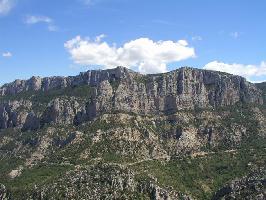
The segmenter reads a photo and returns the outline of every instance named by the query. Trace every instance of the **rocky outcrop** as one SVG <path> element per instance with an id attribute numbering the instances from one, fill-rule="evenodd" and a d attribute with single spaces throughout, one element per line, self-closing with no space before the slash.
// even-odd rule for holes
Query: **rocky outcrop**
<path id="1" fill-rule="evenodd" d="M 47 108 L 43 114 L 41 118 L 43 124 L 49 123 L 62 124 L 72 124 L 75 117 L 80 108 L 80 106 L 78 102 L 73 98 L 69 99 L 63 99 L 57 98 L 50 102 L 50 103 Z"/>
<path id="2" fill-rule="evenodd" d="M 33 77 L 28 80 L 15 80 L 14 82 L 3 85 L 0 89 L 0 96 L 11 95 L 17 94 L 22 92 L 31 91 L 46 91 L 56 89 L 60 89 L 73 86 L 72 87 L 84 84 L 87 85 L 96 86 L 100 84 L 103 80 L 120 79 L 125 78 L 130 73 L 136 73 L 125 69 L 127 68 L 119 67 L 118 68 L 109 70 L 94 70 L 88 71 L 84 73 L 81 73 L 77 76 L 63 77 L 48 77 L 44 78 L 38 77 Z"/>
<path id="3" fill-rule="evenodd" d="M 139 189 L 141 193 L 145 193 L 149 194 L 151 200 L 176 200 L 180 199 L 187 200 L 192 200 L 192 198 L 186 195 L 185 195 L 173 190 L 168 190 L 159 186 L 152 181 L 146 181 L 148 182 L 144 182 L 139 185 Z"/>
<path id="4" fill-rule="evenodd" d="M 146 75 L 142 75 L 122 67 L 118 67 L 114 69 L 104 70 L 97 70 L 88 71 L 77 76 L 71 77 L 53 77 L 47 78 L 33 77 L 28 80 L 17 80 L 11 83 L 3 85 L 0 89 L 0 95 L 2 96 L 16 94 L 27 91 L 44 91 L 80 85 L 84 84 L 101 88 L 106 83 L 101 83 L 107 81 L 111 83 L 119 82 L 118 85 L 122 85 L 116 93 L 120 95 L 116 98 L 122 100 L 124 96 L 121 93 L 124 88 L 123 93 L 131 94 L 134 93 L 141 98 L 152 100 L 152 102 L 147 105 L 143 105 L 146 111 L 150 107 L 151 107 L 161 103 L 176 102 L 176 106 L 186 106 L 186 104 L 196 103 L 198 106 L 215 105 L 228 105 L 233 104 L 238 101 L 259 103 L 262 101 L 260 93 L 254 85 L 248 82 L 243 77 L 218 72 L 184 67 L 164 74 Z M 159 105 L 157 107 L 162 108 L 159 110 L 166 110 L 167 106 Z M 158 103 L 154 102 L 159 97 Z M 161 100 L 162 96 L 164 101 Z"/>
<path id="5" fill-rule="evenodd" d="M 214 193 L 217 186 L 237 177 L 231 170 L 238 169 L 245 172 L 264 164 L 265 138 L 265 108 L 261 96 L 261 90 L 241 77 L 215 72 L 186 68 L 163 74 L 153 75 L 142 75 L 122 68 L 112 70 L 87 72 L 76 77 L 60 78 L 34 78 L 25 91 L 22 86 L 15 95 L 9 94 L 0 97 L 0 175 L 2 183 L 8 187 L 0 186 L 0 198 L 13 199 L 148 199 L 160 200 L 200 198 L 198 199 L 209 199 Z M 253 199 L 265 198 L 264 189 L 265 177 L 237 179 L 217 192 L 215 197 L 243 199 L 243 194 Z M 217 170 L 221 177 L 214 176 Z M 197 170 L 192 173 L 186 169 Z M 210 169 L 210 174 L 203 174 Z M 44 81 L 46 86 L 42 87 Z M 235 161 L 240 158 L 240 162 Z"/>
<path id="6" fill-rule="evenodd" d="M 240 199 L 251 200 L 255 199 L 260 200 L 264 200 L 266 197 L 266 176 L 265 169 L 263 169 L 259 171 L 248 176 L 233 181 L 228 184 L 220 189 L 220 190 L 216 192 L 212 199 L 212 200 L 231 199 Z"/>
<path id="7" fill-rule="evenodd" d="M 17 80 L 0 88 L 0 96 L 2 96 L 2 103 L 0 103 L 0 129 L 11 127 L 22 127 L 26 130 L 36 129 L 44 124 L 50 123 L 59 124 L 79 124 L 91 120 L 104 113 L 121 112 L 140 114 L 144 115 L 151 114 L 169 114 L 174 113 L 180 110 L 200 108 L 215 108 L 223 106 L 233 105 L 237 103 L 247 103 L 262 104 L 263 100 L 261 92 L 254 84 L 247 82 L 243 77 L 217 72 L 184 67 L 177 70 L 162 74 L 147 75 L 143 75 L 122 67 L 118 67 L 114 69 L 98 71 L 92 70 L 73 77 L 53 77 L 47 78 L 33 77 L 28 80 Z M 27 92 L 32 92 L 32 95 L 38 95 L 37 91 L 42 92 L 78 87 L 84 85 L 91 86 L 90 99 L 86 99 L 81 103 L 76 101 L 74 94 L 70 99 L 54 97 L 46 107 L 45 111 L 38 115 L 33 113 L 31 105 L 34 101 L 30 95 L 21 99 L 27 102 L 27 109 L 23 109 L 25 106 L 23 101 L 8 101 L 8 98 Z"/>
<path id="8" fill-rule="evenodd" d="M 215 108 L 223 106 L 233 105 L 237 103 L 249 103 L 262 104 L 263 100 L 261 92 L 254 84 L 247 82 L 244 78 L 218 72 L 201 70 L 189 68 L 182 68 L 178 70 L 163 74 L 151 75 L 143 75 L 129 71 L 125 68 L 117 68 L 122 70 L 123 76 L 109 76 L 109 80 L 104 80 L 96 84 L 95 91 L 92 96 L 91 101 L 87 103 L 85 110 L 77 115 L 80 122 L 82 118 L 88 120 L 92 119 L 102 114 L 115 111 L 120 112 L 130 112 L 138 114 L 169 114 L 174 113 L 179 110 L 199 108 Z"/>
<path id="9" fill-rule="evenodd" d="M 28 130 L 38 130 L 40 127 L 40 120 L 33 112 L 29 112 L 31 113 L 27 114 L 27 116 L 22 128 L 23 131 Z"/>
<path id="10" fill-rule="evenodd" d="M 151 181 L 138 182 L 133 171 L 126 168 L 110 164 L 98 164 L 83 168 L 77 166 L 75 170 L 68 171 L 65 175 L 54 182 L 43 185 L 39 187 L 36 186 L 33 191 L 24 194 L 24 199 L 94 199 L 141 199 L 145 197 L 152 200 L 168 200 L 179 199 L 190 200 L 192 199 L 188 196 L 173 190 L 170 191 L 160 187 L 155 183 Z M 12 199 L 12 192 L 10 199 Z"/>
<path id="11" fill-rule="evenodd" d="M 25 122 L 27 118 L 29 112 L 25 111 L 30 109 L 32 104 L 30 101 L 26 100 L 21 100 L 23 101 L 8 101 L 10 102 L 0 104 L 0 129 L 4 129 L 12 127 L 17 127 L 17 126 L 21 127 Z"/>
<path id="12" fill-rule="evenodd" d="M 2 184 L 0 182 L 0 200 L 7 200 L 8 199 L 7 196 L 7 192 L 6 187 Z"/>

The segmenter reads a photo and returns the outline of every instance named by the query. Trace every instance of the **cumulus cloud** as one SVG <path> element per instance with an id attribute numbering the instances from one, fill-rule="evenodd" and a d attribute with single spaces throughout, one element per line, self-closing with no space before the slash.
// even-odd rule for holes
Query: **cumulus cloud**
<path id="1" fill-rule="evenodd" d="M 15 5 L 15 1 L 13 0 L 0 0 L 0 15 L 5 15 L 9 13 L 14 6 Z"/>
<path id="2" fill-rule="evenodd" d="M 4 57 L 8 57 L 6 58 L 11 57 L 12 57 L 12 53 L 10 52 L 6 52 L 2 53 L 3 58 Z"/>
<path id="3" fill-rule="evenodd" d="M 234 64 L 229 64 L 217 61 L 213 61 L 204 66 L 204 69 L 219 71 L 226 72 L 231 74 L 238 75 L 245 77 L 249 80 L 252 81 L 252 79 L 260 77 L 266 76 L 266 62 L 264 61 L 262 62 L 258 65 L 248 65 L 233 63 Z"/>
<path id="4" fill-rule="evenodd" d="M 39 23 L 43 23 L 47 24 L 47 29 L 50 31 L 57 31 L 58 29 L 58 27 L 54 25 L 53 19 L 52 19 L 49 17 L 45 16 L 41 16 L 27 15 L 24 20 L 25 23 L 31 25 L 37 24 Z"/>
<path id="5" fill-rule="evenodd" d="M 98 42 L 99 42 L 104 38 L 107 36 L 104 34 L 100 34 L 102 35 L 96 36 L 95 41 Z"/>
<path id="6" fill-rule="evenodd" d="M 194 48 L 188 45 L 187 41 L 183 40 L 176 41 L 154 41 L 148 38 L 141 38 L 127 42 L 120 47 L 118 47 L 115 45 L 109 45 L 107 42 L 101 41 L 101 37 L 96 37 L 96 40 L 92 41 L 87 39 L 84 39 L 78 36 L 66 42 L 64 45 L 68 52 L 70 53 L 71 57 L 76 64 L 87 65 L 94 65 L 101 66 L 104 68 L 112 68 L 118 66 L 123 66 L 131 68 L 138 67 L 138 70 L 143 73 L 153 73 L 166 72 L 168 63 L 176 62 L 190 58 L 195 57 L 195 53 Z"/>

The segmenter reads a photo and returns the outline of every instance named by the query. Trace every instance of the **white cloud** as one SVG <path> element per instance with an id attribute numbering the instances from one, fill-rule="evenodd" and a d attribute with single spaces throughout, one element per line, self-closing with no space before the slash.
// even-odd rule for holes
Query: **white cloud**
<path id="1" fill-rule="evenodd" d="M 9 13 L 14 6 L 15 5 L 15 1 L 13 0 L 0 0 L 0 15 L 5 15 Z"/>
<path id="2" fill-rule="evenodd" d="M 107 36 L 104 34 L 100 34 L 102 35 L 96 36 L 95 41 L 98 42 L 99 42 L 104 38 Z"/>
<path id="3" fill-rule="evenodd" d="M 12 53 L 10 52 L 6 52 L 2 53 L 3 58 L 4 57 L 8 57 L 6 58 L 11 57 L 12 57 Z"/>
<path id="4" fill-rule="evenodd" d="M 25 22 L 26 24 L 30 24 L 43 23 L 52 23 L 53 20 L 50 18 L 46 16 L 36 16 L 28 15 L 27 17 L 26 15 Z"/>
<path id="5" fill-rule="evenodd" d="M 49 18 L 51 17 L 43 16 L 39 16 L 27 15 L 24 20 L 25 23 L 31 25 L 33 25 L 39 23 L 43 23 L 47 24 L 47 29 L 50 31 L 58 31 L 58 27 L 54 25 L 53 19 Z"/>
<path id="6" fill-rule="evenodd" d="M 116 47 L 116 45 L 111 45 L 96 38 L 96 40 L 94 41 L 83 39 L 79 36 L 78 36 L 66 42 L 64 45 L 68 52 L 70 53 L 71 57 L 76 64 L 86 65 L 90 65 L 103 66 L 103 68 L 112 68 L 118 66 L 123 66 L 131 68 L 138 67 L 138 70 L 143 73 L 152 73 L 167 72 L 167 64 L 170 63 L 183 60 L 190 58 L 195 57 L 195 52 L 193 47 L 189 47 L 187 41 L 183 40 L 180 40 L 176 42 L 172 41 L 154 41 L 148 38 L 141 38 L 127 42 L 120 47 Z"/>
<path id="7" fill-rule="evenodd" d="M 157 20 L 152 20 L 153 23 L 164 25 L 173 25 L 175 24 L 169 21 L 160 19 L 155 19 Z"/>
<path id="8" fill-rule="evenodd" d="M 204 39 L 200 36 L 196 35 L 197 36 L 193 36 L 192 39 L 194 41 L 202 41 Z"/>
<path id="9" fill-rule="evenodd" d="M 258 77 L 266 76 L 266 62 L 264 61 L 262 62 L 258 65 L 248 65 L 233 63 L 234 64 L 229 64 L 217 61 L 214 61 L 209 63 L 203 67 L 205 69 L 219 71 L 226 72 L 231 74 L 243 76 L 249 80 L 251 80 Z"/>

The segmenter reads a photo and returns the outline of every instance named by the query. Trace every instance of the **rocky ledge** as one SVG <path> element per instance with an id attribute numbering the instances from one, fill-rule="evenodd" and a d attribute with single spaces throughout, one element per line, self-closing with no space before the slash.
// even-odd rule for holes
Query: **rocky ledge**
<path id="1" fill-rule="evenodd" d="M 77 76 L 63 77 L 53 77 L 47 78 L 33 77 L 28 80 L 17 80 L 11 83 L 3 85 L 0 89 L 0 129 L 11 127 L 20 127 L 26 130 L 31 129 L 37 129 L 47 123 L 66 124 L 80 124 L 86 121 L 89 121 L 104 113 L 121 112 L 132 113 L 144 115 L 163 114 L 167 115 L 182 110 L 200 108 L 215 108 L 225 106 L 234 105 L 238 103 L 263 104 L 263 100 L 262 91 L 253 84 L 247 81 L 242 77 L 219 72 L 185 67 L 167 73 L 157 74 L 143 75 L 123 67 L 116 67 L 118 68 L 105 70 L 94 70 L 81 73 Z M 79 96 L 75 95 L 74 90 L 81 87 L 87 87 L 87 90 L 80 89 Z M 41 102 L 40 96 L 51 97 L 48 102 Z M 61 96 L 57 95 L 52 96 L 50 95 L 61 90 Z M 66 91 L 70 91 L 67 96 Z M 35 109 L 40 107 L 44 109 Z"/>

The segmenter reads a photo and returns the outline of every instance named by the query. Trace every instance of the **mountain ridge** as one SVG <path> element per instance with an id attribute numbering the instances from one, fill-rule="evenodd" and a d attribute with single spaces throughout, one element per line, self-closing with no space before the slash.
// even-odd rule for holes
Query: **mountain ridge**
<path id="1" fill-rule="evenodd" d="M 123 67 L 117 67 L 117 68 L 105 70 L 94 70 L 81 73 L 77 76 L 63 77 L 40 78 L 34 77 L 28 80 L 22 81 L 16 81 L 0 89 L 2 95 L 0 107 L 0 128 L 16 126 L 32 129 L 28 123 L 37 122 L 37 126 L 33 123 L 33 128 L 41 126 L 47 123 L 56 123 L 79 124 L 91 120 L 104 113 L 117 112 L 124 112 L 140 114 L 162 114 L 173 113 L 179 110 L 185 109 L 204 108 L 213 108 L 223 106 L 234 105 L 237 103 L 253 103 L 263 105 L 263 98 L 261 90 L 257 88 L 254 84 L 247 82 L 243 77 L 231 75 L 224 73 L 184 67 L 170 72 L 161 74 L 143 75 Z M 63 91 L 62 96 L 67 89 L 69 92 L 70 100 L 50 97 L 52 101 L 47 102 L 44 110 L 40 114 L 32 109 L 34 104 L 38 103 L 39 96 L 47 96 L 55 91 Z M 15 108 L 23 106 L 28 108 L 29 112 L 20 116 L 21 112 L 11 111 Z M 10 101 L 11 99 L 15 100 L 24 94 L 27 96 L 28 102 L 14 101 Z M 80 95 L 87 96 L 81 100 L 84 102 L 79 102 L 79 98 L 72 93 L 76 88 Z"/>
<path id="2" fill-rule="evenodd" d="M 54 80 L 58 79 L 59 82 L 68 79 L 73 80 L 77 79 L 82 76 L 87 74 L 100 72 L 103 73 L 108 72 L 111 74 L 115 74 L 117 70 L 118 71 L 127 71 L 130 73 L 138 74 L 141 76 L 159 76 L 165 74 L 170 74 L 177 71 L 189 69 L 190 70 L 203 71 L 215 73 L 222 75 L 225 75 L 234 77 L 238 77 L 242 78 L 246 80 L 245 78 L 241 76 L 219 71 L 209 70 L 191 67 L 186 66 L 178 68 L 175 69 L 164 73 L 144 74 L 134 71 L 126 67 L 119 66 L 114 68 L 110 69 L 89 70 L 85 72 L 81 72 L 77 75 L 71 76 L 50 76 L 46 77 L 34 76 L 28 79 L 17 79 L 13 81 L 8 83 L 4 83 L 0 88 L 0 94 L 1 96 L 8 95 L 8 92 L 6 95 L 5 92 L 6 88 L 14 86 L 18 84 L 18 83 L 28 85 L 28 87 L 30 87 L 29 85 L 33 83 L 34 85 L 34 81 L 40 82 L 44 82 L 50 79 Z M 42 88 L 38 88 L 41 86 L 37 86 L 37 88 L 32 87 L 33 91 L 35 89 L 40 89 L 45 90 L 48 89 L 44 87 Z M 249 82 L 256 85 L 257 84 L 265 83 L 263 82 L 259 83 L 255 83 Z M 12 94 L 16 94 L 16 92 L 9 92 Z M 62 87 L 64 86 L 63 84 Z"/>
<path id="3" fill-rule="evenodd" d="M 75 77 L 39 79 L 35 77 L 29 81 L 17 81 L 2 90 L 0 102 L 0 199 L 8 200 L 15 199 L 148 199 L 154 200 L 177 199 L 214 199 L 235 195 L 244 195 L 237 189 L 249 185 L 245 190 L 252 199 L 264 195 L 263 190 L 265 171 L 265 154 L 266 124 L 265 91 L 264 84 L 256 85 L 248 82 L 242 77 L 211 71 L 183 68 L 162 74 L 144 75 L 121 67 L 110 70 L 85 72 Z M 249 174 L 257 182 L 250 182 L 243 177 Z M 256 192 L 251 191 L 256 186 Z M 242 181 L 235 181 L 240 177 Z M 232 187 L 227 186 L 232 183 Z"/>

